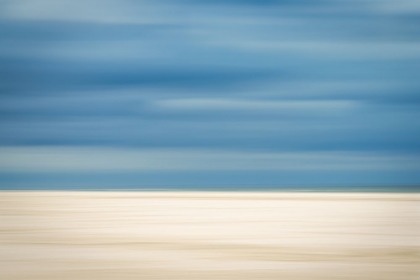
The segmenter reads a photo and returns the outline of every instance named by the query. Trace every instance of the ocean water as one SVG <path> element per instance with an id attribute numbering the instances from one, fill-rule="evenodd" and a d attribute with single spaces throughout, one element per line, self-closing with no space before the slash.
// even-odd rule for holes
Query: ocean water
<path id="1" fill-rule="evenodd" d="M 106 192 L 113 191 L 139 191 L 143 192 L 154 191 L 178 191 L 182 192 L 189 191 L 211 191 L 218 192 L 222 191 L 231 192 L 314 192 L 372 192 L 415 193 L 420 193 L 420 186 L 416 185 L 408 186 L 396 186 L 392 185 L 386 186 L 303 186 L 260 185 L 162 185 L 140 186 L 67 186 L 52 186 L 54 185 L 42 186 L 37 185 L 35 186 L 16 186 L 10 187 L 6 186 L 2 186 L 0 190 L 7 191 L 26 191 L 102 191 Z"/>

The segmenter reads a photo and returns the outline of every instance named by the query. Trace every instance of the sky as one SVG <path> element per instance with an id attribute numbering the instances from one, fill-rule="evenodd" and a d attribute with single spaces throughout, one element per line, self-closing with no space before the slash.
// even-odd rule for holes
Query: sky
<path id="1" fill-rule="evenodd" d="M 199 187 L 294 188 L 363 186 L 420 186 L 420 3 L 416 0 L 285 0 L 281 1 L 257 0 L 170 0 L 137 1 L 127 0 L 0 0 L 0 189 L 75 188 L 134 188 Z"/>

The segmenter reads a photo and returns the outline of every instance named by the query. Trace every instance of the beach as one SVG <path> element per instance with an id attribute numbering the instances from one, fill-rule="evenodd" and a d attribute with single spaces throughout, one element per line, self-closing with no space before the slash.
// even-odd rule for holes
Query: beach
<path id="1" fill-rule="evenodd" d="M 242 192 L 190 192 L 70 191 L 1 191 L 0 199 L 0 278 L 5 280 L 16 279 L 195 279 L 420 279 L 420 193 L 408 193 Z"/>

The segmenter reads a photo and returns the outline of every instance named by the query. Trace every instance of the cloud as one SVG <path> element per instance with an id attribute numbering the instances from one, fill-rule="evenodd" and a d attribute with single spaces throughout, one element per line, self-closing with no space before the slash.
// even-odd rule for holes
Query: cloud
<path id="1" fill-rule="evenodd" d="M 385 1 L 379 0 L 372 0 L 368 1 L 363 1 L 367 5 L 369 6 L 375 11 L 386 14 L 416 14 L 420 13 L 420 5 L 419 1 L 415 0 L 389 0 Z"/>
<path id="2" fill-rule="evenodd" d="M 155 102 L 157 106 L 165 109 L 180 110 L 295 110 L 314 111 L 321 110 L 319 111 L 332 110 L 344 110 L 353 108 L 357 106 L 357 102 L 344 100 L 288 100 L 290 101 L 266 100 L 228 99 L 204 98 L 200 99 L 196 98 L 192 98 L 188 99 L 175 99 L 159 100 Z"/>
<path id="3" fill-rule="evenodd" d="M 106 0 L 102 1 L 94 0 L 62 0 L 58 1 L 50 0 L 15 0 L 11 1 L 4 1 L 2 4 L 2 17 L 17 20 L 34 20 L 86 22 L 105 24 L 147 24 L 167 21 L 162 15 L 162 10 L 159 9 L 159 5 L 152 5 L 146 1 L 140 1 L 136 4 L 131 1 L 120 1 Z"/>
<path id="4" fill-rule="evenodd" d="M 344 60 L 355 59 L 382 59 L 386 60 L 391 59 L 420 58 L 420 42 L 360 42 L 354 41 L 342 42 L 336 41 L 332 42 L 302 41 L 277 41 L 279 42 L 255 40 L 256 41 L 240 40 L 236 41 L 227 39 L 223 40 L 218 39 L 213 42 L 209 40 L 205 43 L 224 46 L 253 51 L 266 51 L 282 53 L 298 53 L 303 55 L 312 56 L 325 55 L 325 59 L 340 59 Z"/>

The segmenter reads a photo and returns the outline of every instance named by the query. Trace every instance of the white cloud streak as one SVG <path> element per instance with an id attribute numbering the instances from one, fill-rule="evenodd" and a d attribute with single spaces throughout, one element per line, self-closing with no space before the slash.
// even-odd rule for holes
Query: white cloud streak
<path id="1" fill-rule="evenodd" d="M 303 54 L 309 56 L 326 55 L 325 59 L 389 59 L 417 58 L 420 57 L 420 43 L 416 42 L 371 42 L 345 41 L 310 41 L 306 40 L 292 41 L 272 41 L 256 40 L 245 38 L 239 38 L 231 39 L 227 36 L 222 38 L 218 34 L 218 38 L 212 39 L 209 38 L 203 39 L 203 43 L 207 45 L 221 46 L 234 49 L 257 52 L 266 51 L 266 52 L 279 53 Z"/>
<path id="2" fill-rule="evenodd" d="M 104 24 L 150 24 L 167 22 L 164 15 L 170 11 L 164 9 L 170 8 L 167 4 L 165 7 L 145 1 L 131 2 L 124 1 L 106 0 L 101 1 L 95 0 L 62 0 L 58 1 L 50 0 L 15 0 L 11 1 L 6 1 L 3 5 L 3 10 L 0 14 L 5 18 L 17 20 L 48 20 L 66 22 L 86 22 Z"/>
<path id="3" fill-rule="evenodd" d="M 361 1 L 361 2 L 370 6 L 371 6 L 372 10 L 383 13 L 390 14 L 411 14 L 420 12 L 420 1 L 416 0 L 397 0 L 399 1 L 393 0 L 371 0 L 369 1 Z"/>
<path id="4" fill-rule="evenodd" d="M 288 101 L 277 101 L 253 100 L 233 99 L 211 98 L 188 98 L 184 99 L 169 99 L 156 101 L 156 106 L 167 109 L 186 110 L 335 110 L 348 109 L 356 106 L 358 102 L 347 100 L 318 100 L 298 101 L 294 100 Z"/>

